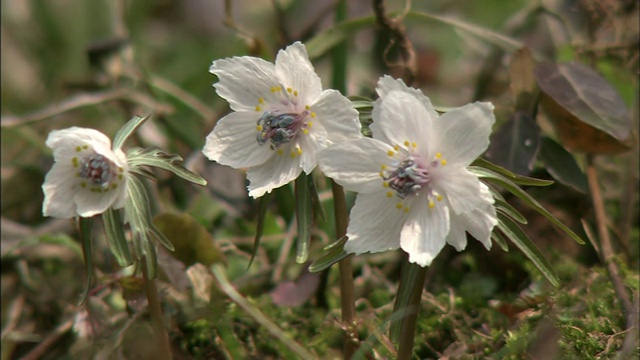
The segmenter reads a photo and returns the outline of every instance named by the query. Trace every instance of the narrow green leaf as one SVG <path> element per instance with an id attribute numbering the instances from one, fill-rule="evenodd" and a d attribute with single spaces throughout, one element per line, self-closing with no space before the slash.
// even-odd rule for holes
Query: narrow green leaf
<path id="1" fill-rule="evenodd" d="M 128 162 L 132 168 L 143 166 L 148 166 L 160 168 L 169 171 L 182 178 L 193 183 L 203 186 L 206 186 L 207 182 L 205 179 L 185 168 L 182 164 L 183 159 L 179 155 L 165 153 L 164 151 L 156 147 L 146 148 L 147 149 L 137 148 L 130 149 L 127 154 Z"/>
<path id="2" fill-rule="evenodd" d="M 267 193 L 258 199 L 258 213 L 256 230 L 256 234 L 254 239 L 254 243 L 251 258 L 247 268 L 251 266 L 257 254 L 259 248 L 262 235 L 263 236 L 265 219 L 270 198 L 271 194 Z"/>
<path id="3" fill-rule="evenodd" d="M 539 155 L 539 159 L 545 166 L 545 168 L 553 178 L 563 184 L 571 187 L 584 194 L 588 194 L 588 184 L 586 176 L 579 167 L 573 155 L 567 151 L 564 147 L 555 141 L 547 137 L 542 137 Z"/>
<path id="4" fill-rule="evenodd" d="M 494 230 L 491 235 L 492 240 L 504 251 L 508 253 L 509 249 L 507 242 L 503 236 L 500 232 L 501 231 L 496 231 Z"/>
<path id="5" fill-rule="evenodd" d="M 324 254 L 310 265 L 309 271 L 313 273 L 322 271 L 326 269 L 350 255 L 350 254 L 344 251 L 344 245 L 348 238 L 344 236 L 336 241 L 328 245 L 324 249 Z"/>
<path id="6" fill-rule="evenodd" d="M 130 177 L 128 183 L 127 190 L 128 194 L 125 206 L 125 220 L 130 225 L 132 233 L 134 248 L 138 261 L 147 255 L 147 269 L 150 279 L 155 278 L 157 264 L 156 260 L 157 256 L 153 240 L 158 241 L 170 251 L 174 251 L 174 246 L 155 226 L 152 222 L 149 206 L 149 200 L 145 188 L 138 178 L 134 177 Z"/>
<path id="7" fill-rule="evenodd" d="M 559 277 L 549 262 L 521 228 L 509 218 L 501 214 L 498 214 L 499 221 L 498 223 L 498 227 L 506 237 L 524 253 L 550 282 L 554 286 L 558 287 L 560 283 Z"/>
<path id="8" fill-rule="evenodd" d="M 510 180 L 490 170 L 474 166 L 470 166 L 468 169 L 480 177 L 497 184 L 510 192 L 522 200 L 539 213 L 545 217 L 572 238 L 579 244 L 584 244 L 584 242 L 581 238 L 554 216 L 540 204 L 536 200 Z"/>
<path id="9" fill-rule="evenodd" d="M 522 224 L 527 224 L 528 222 L 526 218 L 512 206 L 503 200 L 497 199 L 494 198 L 496 210 L 500 211 L 514 220 Z"/>
<path id="10" fill-rule="evenodd" d="M 109 245 L 111 251 L 119 265 L 123 267 L 129 266 L 133 263 L 133 259 L 129 249 L 126 237 L 124 231 L 124 225 L 119 212 L 109 207 L 102 215 L 103 222 Z"/>
<path id="11" fill-rule="evenodd" d="M 175 250 L 173 243 L 167 239 L 167 238 L 162 231 L 161 231 L 153 224 L 152 220 L 148 220 L 149 226 L 150 224 L 149 231 L 150 235 L 152 235 L 155 240 L 162 245 L 167 249 L 171 251 Z"/>
<path id="12" fill-rule="evenodd" d="M 406 15 L 406 22 L 424 23 L 424 20 L 435 21 L 448 25 L 476 36 L 505 50 L 511 52 L 524 47 L 523 43 L 514 39 L 488 29 L 456 19 L 448 17 L 423 12 L 409 11 Z"/>
<path id="13" fill-rule="evenodd" d="M 296 262 L 300 264 L 307 261 L 309 253 L 309 247 L 311 236 L 311 231 L 313 223 L 313 203 L 310 183 L 312 180 L 311 176 L 303 173 L 295 180 L 296 214 L 298 233 L 296 256 Z"/>
<path id="14" fill-rule="evenodd" d="M 490 170 L 503 176 L 507 178 L 513 182 L 520 185 L 533 186 L 547 186 L 553 184 L 553 181 L 533 178 L 516 174 L 506 169 L 494 164 L 487 160 L 479 157 L 472 164 L 472 165 Z"/>
<path id="15" fill-rule="evenodd" d="M 116 134 L 113 141 L 112 146 L 114 150 L 121 148 L 124 143 L 130 136 L 134 132 L 145 122 L 149 119 L 151 115 L 144 116 L 146 117 L 135 116 L 126 123 Z"/>
<path id="16" fill-rule="evenodd" d="M 81 306 L 85 304 L 88 298 L 88 295 L 93 282 L 94 272 L 92 254 L 91 250 L 92 244 L 92 233 L 93 219 L 89 218 L 80 217 L 76 218 L 77 224 L 82 240 L 82 250 L 85 266 L 85 287 L 81 297 L 79 305 Z"/>
<path id="17" fill-rule="evenodd" d="M 367 16 L 365 17 L 357 18 L 342 22 L 318 34 L 305 43 L 310 60 L 313 60 L 323 55 L 335 46 L 350 36 L 352 36 L 357 32 L 364 29 L 369 28 L 375 25 L 376 21 L 375 16 Z"/>

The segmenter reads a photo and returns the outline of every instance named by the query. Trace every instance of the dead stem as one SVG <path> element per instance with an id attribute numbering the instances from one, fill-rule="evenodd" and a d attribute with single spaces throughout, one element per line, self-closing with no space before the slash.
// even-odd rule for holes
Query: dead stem
<path id="1" fill-rule="evenodd" d="M 620 275 L 620 271 L 614 258 L 615 256 L 611 241 L 607 227 L 607 222 L 604 203 L 598 183 L 598 177 L 593 155 L 588 155 L 587 160 L 587 176 L 593 203 L 596 221 L 597 230 L 600 240 L 600 245 L 601 259 L 607 270 L 617 296 L 627 316 L 633 313 L 633 306 Z"/>
<path id="2" fill-rule="evenodd" d="M 389 34 L 390 41 L 385 50 L 383 55 L 385 64 L 390 67 L 398 66 L 409 70 L 409 79 L 406 79 L 410 85 L 416 77 L 418 68 L 415 51 L 412 43 L 407 35 L 406 30 L 400 19 L 392 19 L 387 16 L 384 3 L 384 0 L 373 0 L 373 8 L 378 24 L 384 32 Z M 401 60 L 397 62 L 390 61 L 388 57 L 390 49 L 396 44 L 399 46 Z"/>

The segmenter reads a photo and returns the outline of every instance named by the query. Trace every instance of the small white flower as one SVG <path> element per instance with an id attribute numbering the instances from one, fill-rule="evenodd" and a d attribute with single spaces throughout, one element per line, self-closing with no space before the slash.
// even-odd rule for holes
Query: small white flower
<path id="1" fill-rule="evenodd" d="M 497 222 L 493 198 L 486 185 L 466 169 L 489 145 L 489 136 L 494 122 L 493 107 L 490 103 L 473 103 L 450 111 L 439 117 L 429 99 L 418 90 L 407 87 L 402 81 L 386 76 L 378 80 L 377 91 L 380 97 L 374 104 L 371 129 L 373 137 L 335 145 L 320 152 L 318 158 L 320 169 L 347 189 L 359 193 L 351 213 L 345 250 L 350 253 L 380 252 L 400 247 L 409 254 L 409 260 L 422 266 L 428 266 L 447 242 L 460 251 L 466 247 L 466 230 L 489 250 L 491 244 L 490 235 Z"/>
<path id="2" fill-rule="evenodd" d="M 119 149 L 112 151 L 111 142 L 107 136 L 97 130 L 77 127 L 72 127 L 64 130 L 55 130 L 50 133 L 46 141 L 46 145 L 52 148 L 55 162 L 52 168 L 47 174 L 42 188 L 45 196 L 43 204 L 43 215 L 59 218 L 88 217 L 102 213 L 110 207 L 115 209 L 123 207 L 126 196 L 128 169 L 126 155 Z"/>
<path id="3" fill-rule="evenodd" d="M 320 78 L 316 74 L 303 44 L 296 42 L 278 53 L 275 64 L 253 57 L 236 57 L 214 61 L 209 71 L 218 76 L 219 82 L 214 85 L 219 96 L 227 100 L 234 111 L 220 120 L 207 138 L 203 153 L 211 160 L 236 168 L 248 168 L 249 195 L 256 198 L 297 178 L 303 170 L 307 175 L 317 166 L 316 153 L 331 144 L 361 138 L 358 114 L 348 99 L 335 90 L 323 90 Z"/>

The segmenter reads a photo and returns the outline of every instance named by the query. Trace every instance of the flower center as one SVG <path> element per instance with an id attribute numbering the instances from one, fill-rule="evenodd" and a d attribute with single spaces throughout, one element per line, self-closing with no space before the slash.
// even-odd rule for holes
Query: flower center
<path id="1" fill-rule="evenodd" d="M 81 160 L 78 175 L 82 178 L 90 181 L 91 185 L 97 186 L 103 189 L 108 189 L 113 173 L 111 170 L 112 163 L 102 155 L 94 153 L 82 159 Z"/>
<path id="2" fill-rule="evenodd" d="M 387 182 L 388 187 L 396 191 L 396 195 L 403 199 L 410 195 L 414 195 L 422 189 L 424 185 L 428 183 L 430 178 L 430 173 L 429 169 L 422 165 L 418 159 L 412 156 L 410 156 L 402 161 L 395 170 L 385 173 L 383 177 Z"/>
<path id="3" fill-rule="evenodd" d="M 432 183 L 434 170 L 438 167 L 447 165 L 447 161 L 443 158 L 441 153 L 436 153 L 432 161 L 426 162 L 412 150 L 417 148 L 417 144 L 405 140 L 404 145 L 410 149 L 409 151 L 403 150 L 397 145 L 393 147 L 393 150 L 389 150 L 388 155 L 393 158 L 401 157 L 402 161 L 394 161 L 392 164 L 393 169 L 389 169 L 388 165 L 382 164 L 380 175 L 383 179 L 383 187 L 387 189 L 386 195 L 391 198 L 394 193 L 401 199 L 398 203 L 396 207 L 408 213 L 409 209 L 403 200 L 415 196 L 425 188 L 430 208 L 435 207 L 436 201 L 442 201 L 443 197 L 434 188 Z"/>
<path id="4" fill-rule="evenodd" d="M 257 129 L 259 132 L 257 135 L 257 141 L 259 145 L 263 145 L 269 140 L 271 149 L 274 149 L 285 143 L 289 142 L 296 137 L 301 128 L 305 125 L 300 114 L 292 113 L 275 114 L 266 110 L 257 121 Z"/>
<path id="5" fill-rule="evenodd" d="M 270 89 L 271 94 L 267 97 L 262 97 L 258 98 L 255 112 L 262 113 L 257 122 L 256 129 L 258 132 L 256 139 L 259 145 L 263 145 L 269 141 L 271 150 L 277 150 L 278 155 L 282 155 L 285 152 L 279 146 L 294 141 L 299 134 L 308 134 L 313 124 L 311 120 L 315 118 L 316 114 L 311 109 L 309 105 L 302 106 L 298 91 L 289 87 L 284 89 L 280 86 L 275 86 Z M 301 154 L 301 147 L 297 146 L 291 150 L 291 156 L 295 158 Z"/>

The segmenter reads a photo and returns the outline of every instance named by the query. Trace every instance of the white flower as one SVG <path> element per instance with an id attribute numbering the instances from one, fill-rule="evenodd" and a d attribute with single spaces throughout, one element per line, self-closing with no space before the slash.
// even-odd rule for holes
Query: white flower
<path id="1" fill-rule="evenodd" d="M 303 170 L 307 175 L 317 166 L 316 153 L 331 144 L 361 138 L 358 114 L 348 99 L 335 90 L 323 90 L 321 82 L 308 58 L 304 45 L 297 42 L 278 52 L 275 64 L 253 57 L 236 57 L 214 61 L 209 71 L 218 76 L 219 82 L 214 85 L 219 96 L 227 100 L 234 111 L 220 120 L 207 138 L 203 153 L 210 159 L 235 168 L 248 168 L 249 195 L 256 198 L 297 178 Z"/>
<path id="2" fill-rule="evenodd" d="M 320 152 L 318 159 L 320 169 L 347 189 L 359 193 L 351 213 L 345 250 L 350 253 L 379 252 L 400 247 L 409 254 L 409 260 L 422 266 L 428 266 L 447 242 L 460 251 L 466 247 L 466 230 L 489 250 L 491 244 L 490 235 L 497 221 L 492 197 L 487 186 L 465 168 L 489 146 L 489 136 L 494 122 L 493 107 L 490 103 L 474 103 L 450 111 L 439 117 L 429 99 L 418 90 L 407 87 L 402 81 L 386 76 L 378 80 L 377 91 L 380 97 L 374 104 L 371 129 L 373 137 L 335 145 Z"/>
<path id="3" fill-rule="evenodd" d="M 113 151 L 109 137 L 96 130 L 76 127 L 72 127 L 64 130 L 55 130 L 50 133 L 46 141 L 46 145 L 52 148 L 55 162 L 52 168 L 47 174 L 42 188 L 45 196 L 43 204 L 43 215 L 59 218 L 88 217 L 102 213 L 110 207 L 115 209 L 123 207 L 126 195 L 128 168 L 126 156 L 120 149 Z"/>

